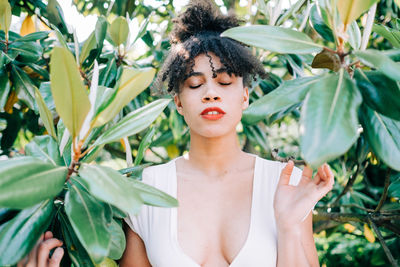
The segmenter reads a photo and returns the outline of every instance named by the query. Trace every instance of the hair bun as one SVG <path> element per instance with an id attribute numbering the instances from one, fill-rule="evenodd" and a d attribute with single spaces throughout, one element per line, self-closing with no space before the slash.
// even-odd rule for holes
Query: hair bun
<path id="1" fill-rule="evenodd" d="M 214 32 L 219 34 L 228 29 L 234 27 L 239 26 L 239 21 L 236 16 L 232 15 L 228 16 L 223 15 L 210 0 L 192 0 L 188 5 L 186 10 L 173 19 L 174 25 L 173 29 L 170 35 L 171 44 L 181 43 L 188 39 L 192 36 L 202 32 Z"/>

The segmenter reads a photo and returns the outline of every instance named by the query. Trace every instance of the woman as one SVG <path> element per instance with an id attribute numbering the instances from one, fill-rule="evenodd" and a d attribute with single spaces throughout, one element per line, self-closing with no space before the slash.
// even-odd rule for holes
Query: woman
<path id="1" fill-rule="evenodd" d="M 238 25 L 238 20 L 233 16 L 226 17 L 218 13 L 208 1 L 193 1 L 183 13 L 175 19 L 175 27 L 171 35 L 171 51 L 156 79 L 155 87 L 161 88 L 163 83 L 167 82 L 168 91 L 172 92 L 177 110 L 184 118 L 190 129 L 190 148 L 188 154 L 161 165 L 146 168 L 143 173 L 143 181 L 164 191 L 177 198 L 180 204 L 178 208 L 165 208 L 144 206 L 138 215 L 129 215 L 125 220 L 127 224 L 125 228 L 127 245 L 120 263 L 122 267 L 169 266 L 195 267 L 204 266 L 319 266 L 317 254 L 313 238 L 311 208 L 332 188 L 334 177 L 327 164 L 322 165 L 312 180 L 312 169 L 306 166 L 302 172 L 290 161 L 286 164 L 262 159 L 254 155 L 241 151 L 236 134 L 236 127 L 249 103 L 248 85 L 256 75 L 264 77 L 265 73 L 262 66 L 241 43 L 220 36 L 220 32 Z M 42 244 L 47 244 L 46 248 L 39 249 L 38 254 L 49 262 L 53 259 L 47 259 L 48 250 L 61 245 L 47 233 Z M 58 266 L 57 257 L 49 266 Z"/>

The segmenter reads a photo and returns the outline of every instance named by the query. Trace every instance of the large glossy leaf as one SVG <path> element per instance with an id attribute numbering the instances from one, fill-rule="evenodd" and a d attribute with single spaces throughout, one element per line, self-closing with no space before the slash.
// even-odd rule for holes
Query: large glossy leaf
<path id="1" fill-rule="evenodd" d="M 36 62 L 41 58 L 43 50 L 42 46 L 38 43 L 34 42 L 13 42 L 10 46 L 10 51 L 9 51 L 11 55 L 18 55 L 17 57 L 18 61 L 21 61 L 25 63 Z"/>
<path id="2" fill-rule="evenodd" d="M 35 42 L 39 40 L 41 40 L 47 38 L 50 32 L 48 31 L 37 31 L 39 32 L 34 32 L 21 37 L 15 40 L 15 41 L 22 42 Z"/>
<path id="3" fill-rule="evenodd" d="M 24 256 L 29 253 L 38 240 L 40 236 L 47 228 L 50 223 L 54 213 L 54 206 L 52 201 L 48 200 L 34 206 L 23 210 L 14 218 L 2 226 L 0 233 L 0 266 L 12 265 L 17 263 Z"/>
<path id="4" fill-rule="evenodd" d="M 90 109 L 90 103 L 83 84 L 73 56 L 67 48 L 55 47 L 52 53 L 50 65 L 50 71 L 51 87 L 56 109 L 73 138 L 77 136 L 84 121 L 84 120 Z"/>
<path id="5" fill-rule="evenodd" d="M 69 221 L 67 216 L 63 211 L 58 212 L 58 217 L 60 222 L 62 233 L 68 253 L 72 263 L 76 266 L 95 267 L 95 265 L 83 246 L 82 245 L 79 240 Z"/>
<path id="6" fill-rule="evenodd" d="M 129 28 L 127 20 L 123 17 L 117 17 L 112 23 L 109 29 L 109 33 L 112 40 L 116 46 L 118 46 L 126 41 L 129 32 Z"/>
<path id="7" fill-rule="evenodd" d="M 47 131 L 54 139 L 57 139 L 57 136 L 55 130 L 53 121 L 53 117 L 44 100 L 40 92 L 36 87 L 35 90 L 35 96 L 37 103 L 39 111 L 40 116 Z"/>
<path id="8" fill-rule="evenodd" d="M 126 241 L 124 231 L 123 232 L 121 221 L 116 219 L 113 219 L 110 225 L 109 230 L 111 234 L 111 245 L 108 257 L 112 259 L 117 260 L 121 258 L 126 246 Z"/>
<path id="9" fill-rule="evenodd" d="M 357 112 L 362 100 L 360 93 L 354 83 L 348 76 L 343 69 L 337 74 L 330 74 L 326 75 L 316 83 L 312 84 L 304 102 L 301 113 L 300 140 L 300 146 L 303 157 L 313 168 L 316 168 L 324 163 L 337 157 L 345 153 L 358 138 L 358 134 L 357 130 L 358 126 Z"/>
<path id="10" fill-rule="evenodd" d="M 11 89 L 9 79 L 6 71 L 2 69 L 0 69 L 0 89 L 1 87 L 0 94 L 0 112 L 4 111 L 4 107 L 7 102 L 10 90 Z"/>
<path id="11" fill-rule="evenodd" d="M 67 167 L 57 167 L 52 164 L 46 163 L 39 159 L 31 157 L 21 157 L 13 159 L 0 161 L 0 206 L 5 207 L 22 209 L 33 205 L 43 200 L 56 196 L 62 189 L 67 173 Z"/>
<path id="12" fill-rule="evenodd" d="M 133 69 L 125 68 L 123 71 L 121 76 L 118 90 L 111 102 L 101 111 L 95 119 L 96 121 L 94 125 L 97 126 L 103 125 L 112 119 L 118 114 L 120 110 L 139 94 L 149 86 L 153 79 L 155 74 L 155 69 L 151 68 L 139 69 Z"/>
<path id="13" fill-rule="evenodd" d="M 302 54 L 306 53 L 321 52 L 322 46 L 314 42 L 304 33 L 289 29 L 277 26 L 257 25 L 251 26 L 244 26 L 232 28 L 222 33 L 222 37 L 228 37 L 237 40 L 246 44 L 262 48 L 272 52 L 283 53 L 291 53 Z"/>
<path id="14" fill-rule="evenodd" d="M 0 0 L 0 30 L 3 30 L 7 34 L 11 23 L 11 7 L 7 0 Z"/>
<path id="15" fill-rule="evenodd" d="M 132 112 L 127 115 L 120 121 L 105 132 L 97 139 L 93 145 L 95 146 L 119 140 L 121 138 L 135 134 L 143 130 L 149 126 L 160 114 L 168 104 L 172 100 L 168 99 L 159 99 L 143 107 Z"/>
<path id="16" fill-rule="evenodd" d="M 174 207 L 178 206 L 178 201 L 174 198 L 166 193 L 146 184 L 133 179 L 129 179 L 130 186 L 131 190 L 138 192 L 140 196 L 143 200 L 145 204 L 153 206 L 166 207 Z"/>
<path id="17" fill-rule="evenodd" d="M 68 191 L 65 197 L 65 210 L 71 224 L 82 245 L 83 245 L 95 263 L 100 263 L 108 254 L 111 242 L 111 236 L 106 223 L 104 206 L 96 199 L 86 192 L 86 191 L 75 178 L 71 178 L 71 180 L 68 184 Z"/>
<path id="18" fill-rule="evenodd" d="M 361 32 L 359 27 L 356 21 L 353 21 L 349 26 L 347 30 L 347 34 L 349 35 L 349 43 L 352 47 L 353 49 L 357 50 L 360 48 L 361 44 Z"/>
<path id="19" fill-rule="evenodd" d="M 396 120 L 400 120 L 400 89 L 398 83 L 390 79 L 386 76 L 378 71 L 372 71 L 364 73 L 361 69 L 356 69 L 354 76 L 356 80 L 358 88 L 359 88 L 365 102 L 367 104 L 373 109 L 382 114 Z"/>
<path id="20" fill-rule="evenodd" d="M 30 109 L 34 110 L 35 108 L 35 100 L 34 96 L 35 92 L 35 86 L 27 74 L 17 66 L 16 65 L 12 65 L 11 72 L 11 80 L 16 90 L 19 99 L 23 100 L 23 101 Z"/>
<path id="21" fill-rule="evenodd" d="M 373 31 L 384 37 L 387 40 L 396 48 L 400 48 L 400 31 L 397 31 L 386 26 L 378 24 L 374 24 L 372 30 Z"/>
<path id="22" fill-rule="evenodd" d="M 57 143 L 52 137 L 48 135 L 42 136 L 35 136 L 32 141 L 25 146 L 25 151 L 26 155 L 36 157 L 41 159 L 46 162 L 50 163 L 56 166 L 64 165 L 59 152 Z"/>
<path id="23" fill-rule="evenodd" d="M 363 13 L 369 9 L 372 5 L 378 1 L 379 0 L 338 0 L 337 3 L 337 8 L 339 12 L 340 16 L 341 19 L 344 24 L 347 25 L 351 23 L 356 19 Z"/>
<path id="24" fill-rule="evenodd" d="M 79 61 L 81 65 L 84 61 L 89 55 L 90 51 L 96 47 L 96 39 L 95 32 L 89 35 L 89 36 L 82 47 L 80 54 L 80 58 Z"/>
<path id="25" fill-rule="evenodd" d="M 363 104 L 360 114 L 360 120 L 362 124 L 364 131 L 365 135 L 375 154 L 385 163 L 390 167 L 395 170 L 400 171 L 400 122 L 389 118 L 371 109 L 367 106 Z"/>
<path id="26" fill-rule="evenodd" d="M 270 93 L 262 97 L 256 101 L 251 104 L 243 113 L 242 122 L 248 124 L 254 124 L 261 120 L 265 119 L 266 117 L 289 107 L 302 101 L 305 97 L 311 85 L 320 79 L 320 77 L 306 77 L 293 80 L 285 81 L 277 88 Z"/>
<path id="27" fill-rule="evenodd" d="M 88 190 L 92 195 L 98 199 L 115 206 L 128 213 L 138 213 L 143 202 L 138 192 L 132 189 L 127 179 L 116 171 L 110 168 L 102 166 L 83 164 L 79 171 L 79 177 L 77 178 Z"/>
<path id="28" fill-rule="evenodd" d="M 379 70 L 383 73 L 390 78 L 394 80 L 400 81 L 400 63 L 396 63 L 383 53 L 377 50 L 367 49 L 369 50 L 361 51 L 356 51 L 355 54 L 363 63 L 372 68 L 375 68 Z"/>

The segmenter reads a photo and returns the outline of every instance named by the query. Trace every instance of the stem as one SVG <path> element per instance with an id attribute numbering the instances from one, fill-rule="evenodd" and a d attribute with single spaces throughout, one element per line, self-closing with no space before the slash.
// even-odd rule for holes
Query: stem
<path id="1" fill-rule="evenodd" d="M 346 194 L 353 185 L 358 175 L 360 168 L 359 164 L 357 162 L 356 166 L 356 170 L 354 174 L 350 177 L 344 189 L 343 190 L 335 200 L 332 205 L 332 206 L 336 206 L 341 198 Z"/>
<path id="2" fill-rule="evenodd" d="M 297 160 L 290 156 L 285 158 L 279 156 L 278 153 L 279 150 L 275 148 L 275 149 L 272 150 L 271 154 L 272 158 L 280 162 L 289 162 L 287 161 L 292 160 L 295 164 L 302 165 L 306 165 L 306 162 L 303 160 Z"/>
<path id="3" fill-rule="evenodd" d="M 370 223 L 376 234 L 388 259 L 392 266 L 397 267 L 398 267 L 397 261 L 395 260 L 382 235 L 380 231 L 371 218 Z"/>
<path id="4" fill-rule="evenodd" d="M 388 189 L 388 188 L 390 184 L 390 177 L 391 169 L 389 168 L 388 167 L 386 175 L 385 180 L 384 190 L 379 203 L 378 204 L 375 210 L 375 212 L 379 212 L 379 211 L 383 205 L 387 197 Z"/>

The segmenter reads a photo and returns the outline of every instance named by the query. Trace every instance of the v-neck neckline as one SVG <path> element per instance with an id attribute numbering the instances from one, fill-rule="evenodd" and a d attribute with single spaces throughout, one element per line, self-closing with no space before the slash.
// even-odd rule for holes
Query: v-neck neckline
<path id="1" fill-rule="evenodd" d="M 254 223 L 254 219 L 255 215 L 254 213 L 254 209 L 256 198 L 255 193 L 256 195 L 256 187 L 258 172 L 258 157 L 259 156 L 255 155 L 254 169 L 253 174 L 252 195 L 250 216 L 250 220 L 247 237 L 243 245 L 239 251 L 234 258 L 229 267 L 233 267 L 235 263 L 241 255 L 248 244 L 250 239 Z M 184 252 L 184 251 L 180 245 L 178 239 L 178 208 L 172 208 L 171 211 L 170 224 L 171 228 L 172 240 L 175 247 L 178 251 L 180 253 L 191 262 L 198 267 L 202 266 Z M 177 199 L 178 183 L 176 164 L 176 160 L 184 156 L 176 157 L 172 162 L 173 166 L 173 189 L 174 191 L 172 195 L 174 197 Z"/>

